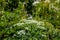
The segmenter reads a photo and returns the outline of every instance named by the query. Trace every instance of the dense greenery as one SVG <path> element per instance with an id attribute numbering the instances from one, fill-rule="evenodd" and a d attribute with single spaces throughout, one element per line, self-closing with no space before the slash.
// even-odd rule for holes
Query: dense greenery
<path id="1" fill-rule="evenodd" d="M 59 0 L 49 0 L 51 1 L 45 0 L 39 0 L 41 1 L 37 0 L 39 1 L 33 0 L 0 0 L 0 40 L 60 40 L 60 4 L 59 6 L 60 2 Z"/>

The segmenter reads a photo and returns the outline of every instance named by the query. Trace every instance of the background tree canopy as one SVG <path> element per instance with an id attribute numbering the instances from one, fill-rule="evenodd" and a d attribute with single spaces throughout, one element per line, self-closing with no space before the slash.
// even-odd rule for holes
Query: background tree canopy
<path id="1" fill-rule="evenodd" d="M 0 0 L 0 40 L 60 40 L 60 0 Z"/>

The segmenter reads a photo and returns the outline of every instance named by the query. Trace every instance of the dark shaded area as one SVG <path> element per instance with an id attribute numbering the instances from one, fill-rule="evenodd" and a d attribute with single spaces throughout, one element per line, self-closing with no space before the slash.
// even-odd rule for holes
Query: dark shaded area
<path id="1" fill-rule="evenodd" d="M 6 1 L 8 4 L 7 3 L 4 9 L 6 11 L 10 10 L 8 11 L 15 11 L 13 10 L 18 8 L 18 6 L 19 0 L 9 0 L 11 1 L 8 0 Z"/>
<path id="2" fill-rule="evenodd" d="M 25 8 L 27 12 L 27 14 L 31 14 L 32 16 L 32 11 L 33 5 L 32 5 L 34 1 L 32 0 L 28 0 L 28 3 L 25 4 Z"/>

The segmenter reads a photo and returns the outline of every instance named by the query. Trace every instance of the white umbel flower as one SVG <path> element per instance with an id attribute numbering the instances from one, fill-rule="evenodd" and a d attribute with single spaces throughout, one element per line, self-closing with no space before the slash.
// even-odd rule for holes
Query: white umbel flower
<path id="1" fill-rule="evenodd" d="M 28 18 L 28 19 L 32 19 L 32 16 L 31 16 L 29 17 Z"/>
<path id="2" fill-rule="evenodd" d="M 40 3 L 40 1 L 36 1 L 33 3 L 33 7 L 34 6 L 39 3 Z"/>
<path id="3" fill-rule="evenodd" d="M 44 22 L 41 21 L 36 24 L 38 25 L 44 25 Z"/>
<path id="4" fill-rule="evenodd" d="M 13 26 L 20 26 L 24 24 L 25 23 L 18 23 Z"/>
<path id="5" fill-rule="evenodd" d="M 34 20 L 25 20 L 23 21 L 27 24 L 35 23 L 38 23 L 38 21 Z"/>
<path id="6" fill-rule="evenodd" d="M 46 35 L 41 35 L 44 37 L 46 37 Z"/>
<path id="7" fill-rule="evenodd" d="M 21 30 L 17 32 L 19 35 L 23 35 L 21 34 L 25 35 L 25 30 Z"/>
<path id="8" fill-rule="evenodd" d="M 24 28 L 27 30 L 30 28 L 26 27 Z"/>

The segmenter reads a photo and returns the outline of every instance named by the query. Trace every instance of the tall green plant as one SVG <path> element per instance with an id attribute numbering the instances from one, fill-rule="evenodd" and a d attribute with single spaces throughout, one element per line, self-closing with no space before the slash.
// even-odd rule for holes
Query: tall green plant
<path id="1" fill-rule="evenodd" d="M 59 23 L 60 21 L 59 20 L 60 20 L 59 18 L 60 16 L 59 16 L 60 14 L 59 14 L 60 12 L 59 12 L 60 10 L 59 10 L 60 8 L 58 7 L 59 5 L 56 5 L 59 4 L 59 3 L 56 4 L 56 2 L 53 2 L 51 3 L 51 1 L 49 2 L 48 1 L 41 1 L 40 3 L 36 4 L 35 9 L 34 9 L 34 12 L 33 12 L 36 16 L 38 16 L 44 20 L 51 22 L 54 26 L 59 26 L 60 24 Z M 38 17 L 37 18 L 38 18 Z"/>

